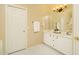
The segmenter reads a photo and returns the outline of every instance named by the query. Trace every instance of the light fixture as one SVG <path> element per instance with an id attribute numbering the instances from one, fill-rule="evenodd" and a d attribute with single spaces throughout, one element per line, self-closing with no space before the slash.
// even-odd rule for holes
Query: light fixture
<path id="1" fill-rule="evenodd" d="M 63 9 L 67 7 L 67 4 L 62 4 L 64 5 L 60 5 L 52 9 L 54 11 L 60 12 L 64 10 Z"/>

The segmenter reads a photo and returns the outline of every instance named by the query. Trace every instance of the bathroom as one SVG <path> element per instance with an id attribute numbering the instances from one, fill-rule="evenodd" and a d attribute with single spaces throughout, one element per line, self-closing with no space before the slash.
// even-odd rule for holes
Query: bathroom
<path id="1" fill-rule="evenodd" d="M 79 16 L 78 18 L 78 13 L 79 5 L 77 4 L 16 4 L 12 5 L 8 4 L 0 4 L 0 54 L 3 55 L 7 54 L 11 55 L 15 54 L 16 56 L 16 54 L 25 55 L 33 54 L 34 55 L 39 54 L 37 55 L 41 54 L 46 55 L 51 55 L 49 54 L 54 55 L 79 55 L 79 39 L 78 32 L 79 34 L 78 29 L 79 31 L 78 25 L 79 19 L 78 21 Z M 13 9 L 13 13 L 12 11 Z"/>

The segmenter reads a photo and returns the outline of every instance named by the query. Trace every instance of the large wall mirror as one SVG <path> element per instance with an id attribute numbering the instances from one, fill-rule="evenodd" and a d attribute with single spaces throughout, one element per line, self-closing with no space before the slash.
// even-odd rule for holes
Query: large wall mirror
<path id="1" fill-rule="evenodd" d="M 68 34 L 72 33 L 72 5 L 66 5 L 68 6 L 64 9 L 62 9 L 64 10 L 60 12 L 56 11 L 52 11 L 50 15 L 48 15 L 44 16 L 43 21 L 43 28 L 44 32 L 46 30 L 50 31 L 48 30 L 52 31 L 65 32 Z"/>

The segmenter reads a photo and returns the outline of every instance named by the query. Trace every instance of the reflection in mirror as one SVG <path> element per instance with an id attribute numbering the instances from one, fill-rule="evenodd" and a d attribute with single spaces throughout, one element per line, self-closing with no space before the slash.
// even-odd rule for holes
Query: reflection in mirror
<path id="1" fill-rule="evenodd" d="M 60 30 L 61 32 L 62 34 L 62 32 L 68 34 L 66 35 L 71 35 L 72 33 L 72 6 L 70 6 L 62 12 L 61 13 L 57 13 L 58 16 L 56 17 L 59 18 L 58 20 L 56 19 L 54 20 L 57 20 L 54 24 L 54 29 L 56 29 L 56 28 Z"/>
<path id="2" fill-rule="evenodd" d="M 71 34 L 72 32 L 72 5 L 68 5 L 66 9 L 65 7 L 62 12 L 56 12 L 52 11 L 49 15 L 45 16 L 44 15 L 43 24 L 43 28 L 44 30 L 48 30 L 56 32 L 61 32 L 62 34 L 62 32 L 67 34 Z"/>
<path id="3" fill-rule="evenodd" d="M 72 6 L 71 6 L 64 12 L 65 16 L 65 22 L 64 20 L 65 24 L 65 30 L 66 34 L 69 34 L 67 35 L 72 34 Z"/>

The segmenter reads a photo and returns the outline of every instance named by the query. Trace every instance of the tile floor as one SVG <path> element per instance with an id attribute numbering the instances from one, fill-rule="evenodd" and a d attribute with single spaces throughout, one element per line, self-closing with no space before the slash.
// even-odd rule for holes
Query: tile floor
<path id="1" fill-rule="evenodd" d="M 48 46 L 44 44 L 40 44 L 42 45 L 39 45 L 29 48 L 28 49 L 17 52 L 16 52 L 12 54 L 9 55 L 62 55 L 62 54 L 53 49 Z"/>

